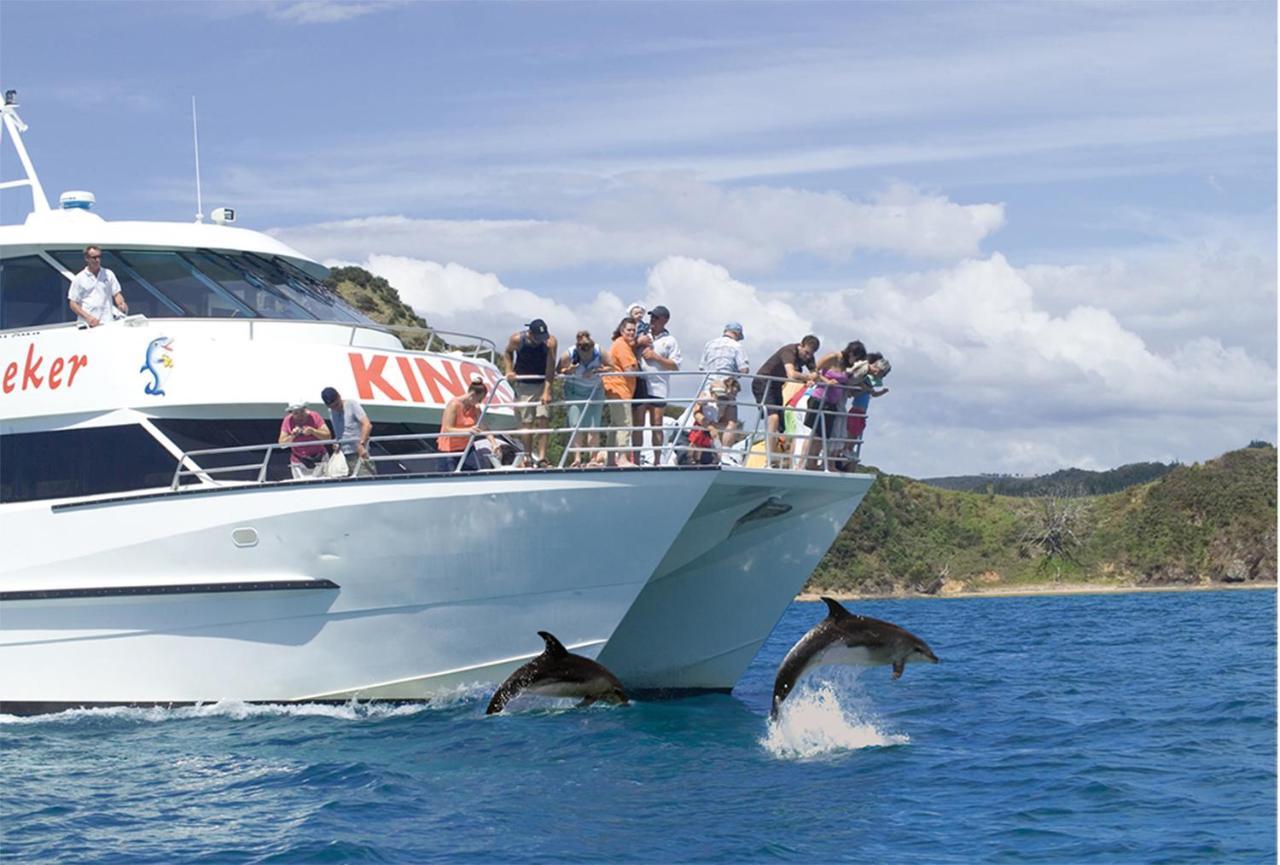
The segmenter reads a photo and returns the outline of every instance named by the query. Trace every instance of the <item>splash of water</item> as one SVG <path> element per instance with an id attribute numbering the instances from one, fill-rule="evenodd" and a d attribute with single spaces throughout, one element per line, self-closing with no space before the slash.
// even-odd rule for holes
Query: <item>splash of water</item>
<path id="1" fill-rule="evenodd" d="M 449 710 L 487 696 L 492 686 L 485 683 L 459 686 L 432 696 L 428 703 L 361 702 L 354 700 L 340 704 L 310 703 L 277 703 L 255 704 L 232 700 L 181 707 L 111 707 L 72 709 L 52 714 L 28 716 L 0 715 L 0 724 L 30 724 L 71 723 L 89 720 L 118 720 L 147 723 L 209 718 L 226 718 L 236 721 L 276 717 L 320 717 L 351 721 L 367 721 L 409 716 L 428 711 Z"/>
<path id="2" fill-rule="evenodd" d="M 773 756 L 780 759 L 809 759 L 838 752 L 906 744 L 910 741 L 908 735 L 885 731 L 880 721 L 854 697 L 846 696 L 844 705 L 836 686 L 829 682 L 813 686 L 802 686 L 790 695 L 782 705 L 777 719 L 768 721 L 767 733 L 759 742 Z"/>

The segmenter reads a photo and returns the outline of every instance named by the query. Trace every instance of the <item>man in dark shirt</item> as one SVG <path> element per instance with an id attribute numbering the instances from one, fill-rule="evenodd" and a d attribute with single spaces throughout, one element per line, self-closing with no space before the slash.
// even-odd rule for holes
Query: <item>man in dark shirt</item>
<path id="1" fill-rule="evenodd" d="M 558 349 L 557 338 L 551 334 L 544 320 L 536 318 L 526 325 L 526 329 L 512 334 L 503 355 L 506 376 L 513 386 L 517 402 L 525 404 L 515 410 L 522 428 L 546 428 L 550 420 L 549 404 L 551 399 Z M 520 438 L 525 449 L 526 459 L 535 459 L 538 466 L 546 466 L 547 434 L 521 434 Z"/>
<path id="2" fill-rule="evenodd" d="M 817 379 L 815 357 L 820 345 L 819 339 L 810 333 L 797 343 L 785 345 L 766 360 L 758 370 L 758 375 L 799 382 L 810 383 Z M 783 381 L 757 377 L 753 381 L 752 392 L 766 414 L 769 440 L 767 447 L 770 453 L 777 453 L 777 435 L 783 414 Z"/>

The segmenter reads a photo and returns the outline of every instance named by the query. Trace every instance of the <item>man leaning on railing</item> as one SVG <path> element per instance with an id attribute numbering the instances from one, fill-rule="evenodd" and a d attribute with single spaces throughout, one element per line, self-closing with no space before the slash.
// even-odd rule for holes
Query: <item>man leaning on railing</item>
<path id="1" fill-rule="evenodd" d="M 552 399 L 552 385 L 555 379 L 558 344 L 556 337 L 551 335 L 544 320 L 536 318 L 526 325 L 526 329 L 512 334 L 502 357 L 507 379 L 512 385 L 517 403 L 515 410 L 521 428 L 548 428 L 550 419 L 549 405 Z M 547 467 L 546 456 L 549 436 L 545 433 L 528 433 L 519 435 L 526 454 L 533 454 L 538 466 Z"/>

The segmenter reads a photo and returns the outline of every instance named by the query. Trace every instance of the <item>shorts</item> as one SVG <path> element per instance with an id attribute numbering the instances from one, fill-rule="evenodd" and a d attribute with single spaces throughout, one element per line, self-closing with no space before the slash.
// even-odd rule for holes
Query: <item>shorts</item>
<path id="1" fill-rule="evenodd" d="M 648 384 L 645 376 L 640 376 L 634 379 L 636 385 L 633 398 L 636 401 L 643 401 L 648 400 L 649 396 Z"/>
<path id="2" fill-rule="evenodd" d="M 530 402 L 536 405 L 515 407 L 515 411 L 522 427 L 529 427 L 535 419 L 549 419 L 550 414 L 548 407 L 540 401 L 546 384 L 542 382 L 518 381 L 513 385 L 516 402 Z"/>
<path id="3" fill-rule="evenodd" d="M 809 428 L 811 435 L 824 439 L 839 438 L 839 432 L 835 425 L 839 422 L 840 413 L 836 407 L 815 398 L 810 397 L 807 402 L 808 410 L 804 418 L 804 425 Z"/>
<path id="4" fill-rule="evenodd" d="M 567 401 L 579 403 L 567 406 L 568 422 L 570 427 L 602 427 L 603 388 L 593 388 L 567 377 L 564 381 L 564 396 Z"/>
<path id="5" fill-rule="evenodd" d="M 300 460 L 290 462 L 291 476 L 296 480 L 322 478 L 327 477 L 328 459 L 326 455 L 312 461 L 312 466 L 307 466 L 305 462 Z"/>
<path id="6" fill-rule="evenodd" d="M 782 382 L 757 378 L 752 381 L 752 393 L 756 400 L 762 407 L 767 415 L 783 416 L 784 410 L 782 388 Z"/>

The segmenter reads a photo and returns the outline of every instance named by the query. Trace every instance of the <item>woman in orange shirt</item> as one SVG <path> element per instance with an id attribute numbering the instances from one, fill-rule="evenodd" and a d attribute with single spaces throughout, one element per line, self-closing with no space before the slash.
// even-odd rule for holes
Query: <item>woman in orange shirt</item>
<path id="1" fill-rule="evenodd" d="M 443 453 L 462 453 L 474 433 L 478 436 L 462 465 L 464 470 L 477 470 L 488 461 L 479 459 L 479 451 L 484 450 L 486 455 L 496 448 L 496 441 L 490 433 L 480 437 L 480 433 L 487 433 L 487 429 L 478 423 L 488 390 L 484 380 L 478 376 L 473 377 L 465 394 L 449 401 L 444 410 L 441 425 L 441 435 L 438 440 L 438 449 Z M 444 433 L 459 433 L 450 436 Z"/>
<path id="2" fill-rule="evenodd" d="M 629 467 L 635 465 L 630 448 L 632 444 L 631 430 L 632 426 L 631 402 L 635 393 L 637 378 L 633 376 L 605 376 L 602 381 L 607 400 L 606 411 L 609 424 L 615 427 L 615 446 L 624 449 L 615 452 L 616 465 Z M 614 338 L 609 351 L 608 368 L 618 372 L 635 372 L 640 368 L 635 354 L 637 327 L 634 319 L 626 317 L 620 323 L 613 333 Z"/>

